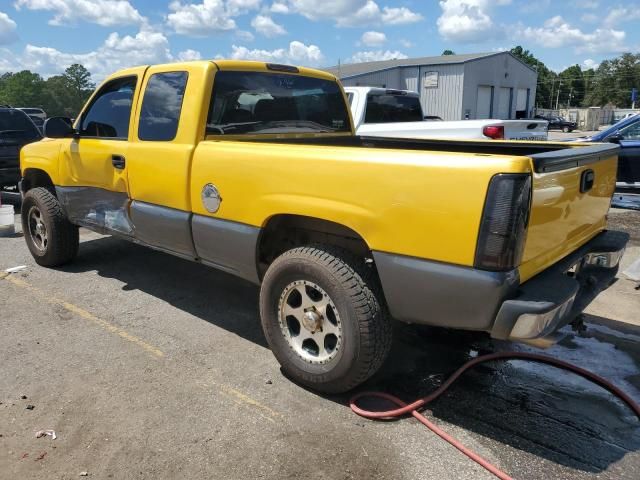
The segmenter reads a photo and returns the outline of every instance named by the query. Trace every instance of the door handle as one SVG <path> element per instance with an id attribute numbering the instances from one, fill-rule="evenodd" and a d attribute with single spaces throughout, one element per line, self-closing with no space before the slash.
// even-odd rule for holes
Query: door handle
<path id="1" fill-rule="evenodd" d="M 111 158 L 112 158 L 112 165 L 117 169 L 124 169 L 126 164 L 124 156 L 120 155 L 113 154 Z"/>

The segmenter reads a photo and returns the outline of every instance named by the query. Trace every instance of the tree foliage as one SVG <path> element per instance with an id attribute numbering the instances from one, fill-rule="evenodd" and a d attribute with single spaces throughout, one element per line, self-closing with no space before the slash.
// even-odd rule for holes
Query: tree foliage
<path id="1" fill-rule="evenodd" d="M 640 54 L 625 53 L 619 57 L 611 60 L 606 60 L 601 63 L 596 70 L 592 72 L 586 86 L 587 92 L 585 96 L 585 103 L 596 106 L 601 106 L 609 104 L 623 108 L 631 106 L 631 91 L 634 87 L 640 90 Z"/>
<path id="2" fill-rule="evenodd" d="M 581 106 L 585 107 L 611 105 L 621 108 L 631 107 L 631 88 L 640 88 L 640 54 L 626 53 L 617 58 L 603 61 L 596 70 L 592 69 L 583 70 L 579 65 L 571 65 L 558 74 L 548 68 L 529 51 L 520 46 L 510 49 L 511 53 L 525 63 L 535 68 L 538 72 L 537 90 L 535 104 L 538 108 L 572 107 Z"/>
<path id="3" fill-rule="evenodd" d="M 441 55 L 454 55 L 456 54 L 453 50 L 447 49 L 445 49 L 442 53 Z"/>
<path id="4" fill-rule="evenodd" d="M 66 69 L 63 74 L 52 76 L 45 80 L 38 74 L 26 70 L 14 73 L 6 73 L 0 76 L 0 104 L 7 104 L 18 107 L 36 107 L 43 108 L 50 117 L 59 115 L 72 117 L 76 117 L 82 107 L 96 86 L 91 82 L 91 74 L 85 67 L 79 64 L 73 64 Z"/>

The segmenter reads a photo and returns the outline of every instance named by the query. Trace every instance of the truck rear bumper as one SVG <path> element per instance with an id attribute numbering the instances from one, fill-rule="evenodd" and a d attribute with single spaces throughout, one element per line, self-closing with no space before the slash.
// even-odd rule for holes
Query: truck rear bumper
<path id="1" fill-rule="evenodd" d="M 494 338 L 526 341 L 545 337 L 571 321 L 584 310 L 598 294 L 610 286 L 615 277 L 629 237 L 625 232 L 607 231 L 600 234 L 577 250 L 535 277 L 520 286 L 515 297 L 504 301 L 497 314 L 491 333 Z"/>
<path id="2" fill-rule="evenodd" d="M 505 272 L 492 272 L 380 252 L 372 252 L 391 316 L 401 321 L 460 329 L 488 331 L 495 338 L 520 340 L 524 341 L 544 337 L 572 320 L 602 291 L 610 285 L 615 276 L 629 236 L 624 232 L 608 231 L 601 233 L 577 250 L 527 282 L 520 284 L 517 270 Z"/>

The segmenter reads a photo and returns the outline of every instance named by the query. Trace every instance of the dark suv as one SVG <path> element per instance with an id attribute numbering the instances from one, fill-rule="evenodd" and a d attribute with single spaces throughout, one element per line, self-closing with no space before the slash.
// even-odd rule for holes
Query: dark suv
<path id="1" fill-rule="evenodd" d="M 42 137 L 40 132 L 28 115 L 21 111 L 13 108 L 5 107 L 0 107 L 0 188 L 17 185 L 20 176 L 19 167 L 19 152 L 22 147 L 27 144 L 41 139 Z"/>
<path id="2" fill-rule="evenodd" d="M 576 122 L 567 121 L 562 117 L 557 116 L 553 116 L 535 115 L 534 119 L 540 119 L 545 120 L 549 122 L 548 127 L 549 130 L 554 130 L 552 129 L 561 130 L 564 132 L 571 132 L 577 128 Z"/>

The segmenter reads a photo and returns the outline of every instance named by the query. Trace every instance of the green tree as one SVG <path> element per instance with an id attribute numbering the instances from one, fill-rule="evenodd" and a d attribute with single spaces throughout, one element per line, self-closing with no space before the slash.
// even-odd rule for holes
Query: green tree
<path id="1" fill-rule="evenodd" d="M 623 53 L 620 57 L 609 60 L 602 61 L 589 80 L 586 86 L 587 92 L 585 99 L 584 104 L 590 106 L 603 106 L 609 104 L 623 108 L 631 106 L 631 92 L 632 88 L 640 88 L 640 54 Z"/>
<path id="2" fill-rule="evenodd" d="M 67 99 L 66 108 L 69 116 L 75 117 L 79 112 L 95 87 L 95 85 L 91 80 L 91 74 L 85 67 L 79 64 L 73 64 L 66 69 L 62 76 L 66 84 L 67 91 L 71 96 Z"/>
<path id="3" fill-rule="evenodd" d="M 11 73 L 3 75 L 0 84 L 0 104 L 8 104 L 14 106 L 27 106 L 38 107 L 42 106 L 44 87 L 44 82 L 41 76 L 27 70 L 16 73 Z"/>
<path id="4" fill-rule="evenodd" d="M 456 54 L 453 50 L 447 49 L 445 49 L 442 53 L 441 55 L 454 55 Z"/>
<path id="5" fill-rule="evenodd" d="M 579 106 L 583 103 L 585 90 L 584 74 L 579 65 L 574 65 L 567 68 L 558 75 L 560 80 L 559 85 L 559 104 L 565 106 Z"/>

